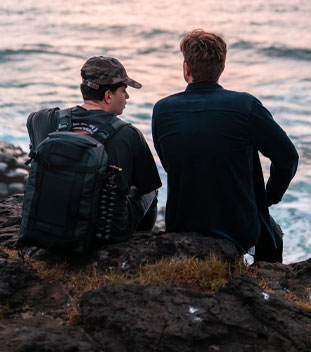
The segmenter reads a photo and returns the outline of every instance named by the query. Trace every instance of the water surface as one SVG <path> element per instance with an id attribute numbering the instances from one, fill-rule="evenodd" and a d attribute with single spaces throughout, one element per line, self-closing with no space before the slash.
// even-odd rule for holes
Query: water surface
<path id="1" fill-rule="evenodd" d="M 222 34 L 227 42 L 229 51 L 225 71 L 219 83 L 226 88 L 248 92 L 258 97 L 272 113 L 275 119 L 289 135 L 300 153 L 300 165 L 296 176 L 282 202 L 271 209 L 273 215 L 283 228 L 285 233 L 284 262 L 293 262 L 311 257 L 311 157 L 310 94 L 311 81 L 310 70 L 311 49 L 310 32 L 311 4 L 309 0 L 268 1 L 262 0 L 247 1 L 201 0 L 195 2 L 188 0 L 129 1 L 121 0 L 112 1 L 98 0 L 81 1 L 13 0 L 2 0 L 0 7 L 0 71 L 1 75 L 0 90 L 0 139 L 27 148 L 28 138 L 25 123 L 28 113 L 41 108 L 57 106 L 62 108 L 82 103 L 79 90 L 80 78 L 80 69 L 86 59 L 94 55 L 115 56 L 123 62 L 130 76 L 143 84 L 143 90 L 129 89 L 130 98 L 123 118 L 139 127 L 143 131 L 156 159 L 165 186 L 166 176 L 153 149 L 150 125 L 152 107 L 157 100 L 165 96 L 185 89 L 185 83 L 182 77 L 182 57 L 179 51 L 179 42 L 188 30 L 199 28 Z M 166 186 L 160 190 L 160 204 L 164 206 L 166 198 Z M 267 178 L 269 162 L 263 161 Z"/>

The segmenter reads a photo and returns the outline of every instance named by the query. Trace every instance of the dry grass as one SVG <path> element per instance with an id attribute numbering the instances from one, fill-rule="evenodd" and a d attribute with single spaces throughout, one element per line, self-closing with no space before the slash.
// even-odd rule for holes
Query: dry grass
<path id="1" fill-rule="evenodd" d="M 224 287 L 231 278 L 231 269 L 229 264 L 222 261 L 219 257 L 212 255 L 202 260 L 200 260 L 194 257 L 183 259 L 179 259 L 171 261 L 164 259 L 154 264 L 147 265 L 141 268 L 140 269 L 137 275 L 136 282 L 142 285 L 159 286 L 166 286 L 180 288 L 185 288 L 203 292 L 210 290 L 217 290 Z"/>
<path id="2" fill-rule="evenodd" d="M 65 284 L 67 289 L 71 294 L 76 295 L 81 295 L 86 292 L 92 290 L 105 286 L 109 284 L 118 283 L 128 283 L 128 276 L 125 274 L 108 273 L 102 270 L 93 267 L 85 270 L 83 270 L 78 273 L 73 272 L 69 272 L 66 278 L 66 282 Z"/>
<path id="3" fill-rule="evenodd" d="M 71 309 L 69 311 L 68 316 L 67 314 L 69 324 L 72 325 L 77 325 L 81 323 L 82 321 L 79 305 L 77 301 L 77 298 L 70 297 L 70 305 Z"/>
<path id="4" fill-rule="evenodd" d="M 27 262 L 30 266 L 36 273 L 41 279 L 47 282 L 62 282 L 67 279 L 68 276 L 67 265 L 66 263 L 59 264 L 49 265 L 41 261 L 38 261 L 33 259 L 27 258 Z"/>
<path id="5" fill-rule="evenodd" d="M 77 273 L 69 270 L 66 263 L 51 265 L 30 258 L 25 255 L 25 261 L 36 273 L 43 280 L 49 282 L 54 282 L 62 283 L 71 297 L 80 296 L 84 293 L 110 284 L 119 283 L 128 284 L 135 283 L 143 285 L 158 286 L 163 286 L 190 289 L 203 292 L 210 290 L 214 291 L 224 287 L 230 279 L 233 271 L 248 275 L 256 278 L 256 274 L 255 269 L 249 268 L 242 260 L 232 266 L 215 255 L 212 254 L 204 259 L 198 259 L 194 257 L 183 259 L 174 259 L 176 260 L 162 259 L 156 263 L 147 265 L 142 267 L 134 274 L 126 274 L 108 273 L 102 270 L 95 268 L 88 268 Z M 16 251 L 4 249 L 10 258 L 20 260 Z"/>
<path id="6" fill-rule="evenodd" d="M 234 272 L 241 275 L 245 275 L 255 280 L 261 287 L 267 291 L 268 289 L 269 291 L 269 286 L 267 282 L 264 280 L 256 267 L 247 265 L 242 258 L 234 264 Z"/>
<path id="7" fill-rule="evenodd" d="M 285 296 L 286 299 L 293 302 L 309 312 L 311 312 L 311 289 L 310 287 L 306 287 L 308 288 L 305 288 L 305 292 L 302 298 L 299 297 L 292 293 L 289 294 Z"/>
<path id="8" fill-rule="evenodd" d="M 17 250 L 12 250 L 5 247 L 0 247 L 0 250 L 6 254 L 7 254 L 10 259 L 15 260 L 21 262 L 22 262 L 22 258 L 19 257 L 18 252 Z"/>
<path id="9" fill-rule="evenodd" d="M 66 263 L 51 265 L 30 258 L 26 256 L 25 261 L 36 273 L 43 280 L 49 282 L 58 283 L 62 285 L 69 296 L 71 309 L 68 314 L 68 319 L 71 324 L 76 324 L 80 323 L 80 312 L 77 303 L 79 299 L 85 292 L 116 283 L 127 284 L 132 284 L 134 283 L 146 286 L 159 286 L 189 289 L 201 292 L 216 291 L 226 286 L 233 273 L 250 276 L 266 291 L 272 292 L 266 282 L 260 275 L 256 267 L 248 266 L 242 259 L 233 264 L 225 262 L 215 255 L 212 254 L 204 259 L 199 259 L 194 257 L 183 259 L 163 259 L 153 264 L 149 264 L 139 268 L 137 272 L 133 274 L 118 274 L 113 272 L 109 272 L 95 268 L 87 268 L 77 273 L 69 269 Z M 292 294 L 287 295 L 285 298 L 297 304 L 311 313 L 311 289 L 307 288 L 304 300 Z M 1 248 L 11 259 L 20 261 L 17 251 Z M 0 319 L 8 315 L 11 311 L 9 305 L 2 305 L 0 308 Z"/>

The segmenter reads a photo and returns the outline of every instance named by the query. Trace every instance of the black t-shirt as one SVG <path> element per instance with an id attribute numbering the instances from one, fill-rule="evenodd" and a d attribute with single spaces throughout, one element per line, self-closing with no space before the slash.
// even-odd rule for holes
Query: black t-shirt
<path id="1" fill-rule="evenodd" d="M 161 187 L 161 181 L 151 152 L 142 134 L 138 129 L 131 125 L 127 125 L 119 130 L 105 145 L 109 158 L 109 162 L 123 169 L 118 173 L 117 182 L 118 188 L 123 193 L 127 195 L 131 186 L 136 186 L 140 192 L 144 194 Z M 54 109 L 44 109 L 29 115 L 27 122 L 28 131 L 33 149 L 36 149 L 39 143 L 45 139 L 49 133 L 56 131 L 57 127 L 57 121 Z M 74 125 L 79 124 L 89 126 L 88 131 L 91 132 L 100 129 L 103 123 L 112 122 L 118 119 L 114 113 L 109 113 L 103 110 L 87 110 L 80 106 L 72 107 L 72 121 Z"/>

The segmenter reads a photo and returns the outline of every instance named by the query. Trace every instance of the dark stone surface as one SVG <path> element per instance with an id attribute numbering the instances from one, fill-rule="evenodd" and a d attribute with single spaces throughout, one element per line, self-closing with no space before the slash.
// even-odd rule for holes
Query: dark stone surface
<path id="1" fill-rule="evenodd" d="M 82 328 L 77 327 L 57 326 L 53 320 L 40 317 L 40 318 L 25 319 L 19 322 L 17 321 L 0 321 L 0 345 L 1 352 L 98 352 L 102 351 L 100 345 L 93 340 L 84 332 Z"/>
<path id="2" fill-rule="evenodd" d="M 24 302 L 25 298 L 24 292 L 27 286 L 27 283 L 32 277 L 19 263 L 13 260 L 9 259 L 7 255 L 0 250 L 0 300 L 1 304 L 6 304 L 6 302 L 10 302 L 10 305 L 22 304 Z"/>
<path id="3" fill-rule="evenodd" d="M 280 294 L 286 294 L 291 293 L 297 295 L 298 297 L 302 297 L 306 296 L 306 289 L 309 290 L 309 297 L 311 301 L 311 259 L 308 260 L 288 265 L 280 264 L 273 264 L 264 262 L 260 262 L 256 264 L 258 270 L 271 289 L 275 290 Z"/>
<path id="4" fill-rule="evenodd" d="M 0 352 L 73 351 L 135 352 L 146 351 L 173 352 L 238 351 L 270 352 L 277 351 L 310 351 L 311 341 L 311 313 L 286 299 L 286 295 L 294 295 L 306 300 L 306 293 L 311 291 L 311 260 L 288 265 L 260 262 L 256 264 L 259 277 L 266 283 L 266 292 L 250 277 L 235 275 L 225 288 L 217 292 L 201 293 L 173 288 L 155 287 L 145 287 L 138 285 L 111 285 L 88 292 L 80 299 L 73 300 L 63 282 L 53 282 L 39 278 L 38 273 L 25 261 L 11 257 L 5 252 L 15 248 L 21 218 L 22 194 L 0 200 L 0 270 Z M 228 241 L 205 237 L 192 233 L 153 234 L 137 233 L 130 242 L 111 245 L 99 249 L 86 258 L 66 257 L 68 268 L 73 274 L 86 267 L 123 272 L 133 272 L 146 263 L 152 263 L 162 258 L 172 259 L 193 256 L 201 258 L 209 255 L 211 250 L 232 261 L 237 253 L 235 247 Z M 52 254 L 42 249 L 32 247 L 26 249 L 32 259 L 50 264 L 64 263 L 64 256 Z M 80 304 L 82 321 L 78 321 L 77 326 L 71 326 L 69 316 L 76 302 Z"/>
<path id="5" fill-rule="evenodd" d="M 18 234 L 19 232 L 21 220 L 22 209 L 23 195 L 21 194 L 17 194 L 7 198 L 0 199 L 0 245 L 5 247 L 11 249 L 15 248 Z"/>
<path id="6" fill-rule="evenodd" d="M 311 314 L 298 307 L 294 304 L 283 300 L 276 295 L 266 293 L 251 278 L 235 276 L 226 288 L 216 293 L 202 294 L 176 289 L 145 287 L 137 285 L 114 285 L 86 293 L 80 301 L 82 317 L 87 332 L 110 351 L 121 352 L 136 351 L 165 352 L 222 351 L 308 351 L 311 343 Z"/>

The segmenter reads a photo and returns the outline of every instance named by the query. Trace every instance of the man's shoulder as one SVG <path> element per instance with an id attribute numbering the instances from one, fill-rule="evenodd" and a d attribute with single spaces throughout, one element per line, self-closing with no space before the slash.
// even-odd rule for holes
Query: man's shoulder
<path id="1" fill-rule="evenodd" d="M 165 97 L 159 100 L 155 105 L 160 105 L 164 104 L 169 103 L 172 101 L 180 99 L 184 96 L 186 92 L 184 91 L 180 91 L 182 92 L 178 92 Z"/>
<path id="2" fill-rule="evenodd" d="M 145 143 L 145 139 L 143 133 L 135 126 L 130 123 L 127 123 L 121 130 L 124 135 L 133 140 L 136 140 L 141 143 Z M 124 122 L 126 121 L 121 120 Z"/>
<path id="3" fill-rule="evenodd" d="M 186 94 L 185 91 L 181 91 L 183 92 L 178 92 L 174 94 L 168 96 L 161 99 L 157 102 L 156 103 L 153 108 L 154 112 L 160 111 L 166 107 L 169 107 L 173 105 L 171 104 L 175 104 L 179 102 L 178 101 L 182 100 L 185 94 Z"/>
<path id="4" fill-rule="evenodd" d="M 256 99 L 253 95 L 247 92 L 231 90 L 227 89 L 223 89 L 222 91 L 224 95 L 225 94 L 231 96 L 234 98 L 240 99 L 244 99 L 251 100 Z"/>

